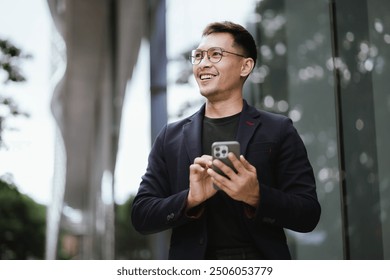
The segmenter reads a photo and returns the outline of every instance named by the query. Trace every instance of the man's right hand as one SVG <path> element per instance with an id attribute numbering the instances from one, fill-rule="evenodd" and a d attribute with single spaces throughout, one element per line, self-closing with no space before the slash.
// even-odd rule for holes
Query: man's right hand
<path id="1" fill-rule="evenodd" d="M 194 163 L 190 167 L 190 186 L 189 193 L 187 199 L 187 210 L 200 204 L 205 201 L 209 198 L 213 196 L 217 191 L 213 188 L 211 178 L 207 171 L 212 165 L 212 157 L 209 155 L 203 155 L 203 156 L 195 158 Z"/>

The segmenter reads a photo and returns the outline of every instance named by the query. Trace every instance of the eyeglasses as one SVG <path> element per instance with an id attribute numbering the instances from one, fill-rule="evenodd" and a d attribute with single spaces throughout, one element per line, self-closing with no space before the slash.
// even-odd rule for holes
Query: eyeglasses
<path id="1" fill-rule="evenodd" d="M 200 63 L 204 57 L 204 54 L 206 51 L 207 55 L 208 60 L 213 63 L 217 63 L 222 60 L 223 54 L 224 52 L 245 58 L 245 56 L 240 54 L 235 53 L 223 50 L 222 48 L 217 47 L 213 47 L 206 50 L 202 50 L 198 49 L 194 50 L 191 51 L 190 60 L 193 65 L 195 65 L 200 64 Z"/>

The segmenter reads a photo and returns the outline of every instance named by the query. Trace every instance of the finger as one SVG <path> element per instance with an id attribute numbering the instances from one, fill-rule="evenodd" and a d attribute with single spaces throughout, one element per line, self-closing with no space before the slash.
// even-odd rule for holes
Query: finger
<path id="1" fill-rule="evenodd" d="M 201 158 L 205 159 L 207 161 L 211 161 L 212 160 L 212 156 L 210 155 L 202 155 Z"/>
<path id="2" fill-rule="evenodd" d="M 226 191 L 226 187 L 220 182 L 215 178 L 210 176 L 211 178 L 212 183 L 213 187 L 213 189 L 217 191 L 220 190 L 227 192 Z"/>
<path id="3" fill-rule="evenodd" d="M 225 177 L 224 177 L 220 175 L 219 176 L 213 177 L 210 176 L 212 180 L 213 185 L 217 187 L 217 189 L 218 189 L 225 192 L 227 195 L 233 199 L 237 200 L 236 197 L 236 191 L 232 182 Z"/>
<path id="4" fill-rule="evenodd" d="M 223 162 L 217 159 L 213 161 L 213 165 L 219 169 L 227 176 L 231 179 L 233 178 L 231 177 L 236 175 L 236 173 L 231 167 L 227 165 Z"/>
<path id="5" fill-rule="evenodd" d="M 243 155 L 241 155 L 240 158 L 240 160 L 243 166 L 248 170 L 252 172 L 256 172 L 256 168 L 247 161 Z"/>
<path id="6" fill-rule="evenodd" d="M 242 164 L 242 163 L 236 156 L 236 155 L 230 152 L 228 155 L 229 160 L 231 161 L 234 167 L 237 171 L 239 173 L 241 172 L 244 167 Z"/>
<path id="7" fill-rule="evenodd" d="M 201 165 L 197 164 L 194 164 L 190 165 L 190 173 L 199 173 L 204 171 L 205 170 Z"/>
<path id="8" fill-rule="evenodd" d="M 220 189 L 225 190 L 225 189 L 230 187 L 231 182 L 232 181 L 212 169 L 208 169 L 207 172 L 209 176 L 210 176 L 212 180 Z"/>
<path id="9" fill-rule="evenodd" d="M 194 164 L 198 164 L 204 167 L 207 167 L 211 166 L 212 162 L 211 161 L 211 156 L 201 156 L 203 157 L 199 157 L 195 158 L 194 163 Z"/>

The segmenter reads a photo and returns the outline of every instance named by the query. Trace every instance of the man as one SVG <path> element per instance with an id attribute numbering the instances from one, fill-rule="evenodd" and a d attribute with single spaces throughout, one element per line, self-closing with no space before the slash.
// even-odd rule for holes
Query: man
<path id="1" fill-rule="evenodd" d="M 159 134 L 150 152 L 148 166 L 132 208 L 132 221 L 135 229 L 144 234 L 153 233 L 172 228 L 169 259 L 291 259 L 283 228 L 301 232 L 311 232 L 319 222 L 320 206 L 317 199 L 314 175 L 303 144 L 291 121 L 286 117 L 258 110 L 248 105 L 243 98 L 243 84 L 255 66 L 257 55 L 255 42 L 249 32 L 240 25 L 229 22 L 209 24 L 204 31 L 200 45 L 191 54 L 194 75 L 202 95 L 207 99 L 199 111 L 190 117 L 178 122 L 166 125 Z M 211 157 L 211 144 L 216 141 L 237 140 L 241 146 L 241 154 L 238 159 L 230 152 L 228 156 L 236 170 Z M 213 170 L 213 164 L 228 176 L 222 176 Z"/>

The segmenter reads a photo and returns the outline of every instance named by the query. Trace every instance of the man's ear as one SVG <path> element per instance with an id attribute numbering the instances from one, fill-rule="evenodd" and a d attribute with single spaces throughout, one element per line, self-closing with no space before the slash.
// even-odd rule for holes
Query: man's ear
<path id="1" fill-rule="evenodd" d="M 241 68 L 241 75 L 242 77 L 246 77 L 250 74 L 254 67 L 254 60 L 251 58 L 245 58 Z"/>

